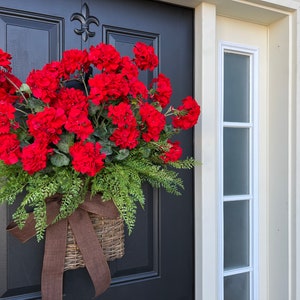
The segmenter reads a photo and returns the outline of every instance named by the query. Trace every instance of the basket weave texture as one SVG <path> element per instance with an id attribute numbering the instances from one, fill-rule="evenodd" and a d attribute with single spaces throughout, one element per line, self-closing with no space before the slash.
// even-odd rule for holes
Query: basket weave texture
<path id="1" fill-rule="evenodd" d="M 92 213 L 89 213 L 90 218 L 99 241 L 103 250 L 105 257 L 107 261 L 111 261 L 120 258 L 124 255 L 124 221 L 119 217 L 115 219 L 110 219 L 102 217 Z M 81 253 L 78 247 L 74 236 L 70 226 L 68 224 L 67 239 L 66 252 L 65 257 L 64 270 L 70 270 L 85 267 L 85 264 Z"/>

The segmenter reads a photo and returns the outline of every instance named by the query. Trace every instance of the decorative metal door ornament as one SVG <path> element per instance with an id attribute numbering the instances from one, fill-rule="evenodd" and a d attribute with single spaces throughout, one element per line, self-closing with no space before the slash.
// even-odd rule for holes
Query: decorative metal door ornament
<path id="1" fill-rule="evenodd" d="M 74 29 L 75 33 L 82 36 L 82 39 L 85 43 L 89 37 L 93 37 L 95 36 L 95 32 L 90 31 L 88 26 L 92 23 L 96 24 L 98 27 L 100 23 L 98 19 L 94 16 L 90 16 L 89 8 L 87 4 L 85 2 L 82 6 L 81 13 L 73 13 L 70 19 L 72 21 L 76 20 L 80 22 L 81 24 L 81 28 L 79 29 Z"/>

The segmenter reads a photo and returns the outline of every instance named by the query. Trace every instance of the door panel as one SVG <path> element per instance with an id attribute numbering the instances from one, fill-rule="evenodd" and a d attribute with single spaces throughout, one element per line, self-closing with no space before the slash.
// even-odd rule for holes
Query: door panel
<path id="1" fill-rule="evenodd" d="M 160 59 L 160 69 L 153 72 L 142 72 L 141 78 L 147 85 L 160 71 L 171 79 L 173 90 L 172 105 L 179 106 L 182 98 L 193 93 L 193 10 L 150 1 L 130 0 L 124 1 L 120 0 L 88 1 L 89 15 L 82 7 L 81 1 L 75 0 L 62 1 L 58 0 L 44 1 L 30 0 L 24 5 L 23 1 L 11 0 L 3 0 L 4 9 L 0 9 L 0 47 L 13 54 L 13 72 L 24 80 L 31 68 L 38 68 L 47 62 L 60 57 L 63 50 L 73 48 L 88 48 L 101 42 L 112 44 L 124 55 L 132 56 L 132 47 L 139 40 L 153 46 Z M 167 300 L 192 300 L 194 295 L 193 224 L 193 171 L 182 171 L 181 174 L 186 188 L 181 197 L 172 196 L 161 190 L 155 190 L 145 185 L 146 207 L 138 210 L 136 226 L 132 234 L 126 237 L 125 246 L 125 257 L 109 263 L 112 276 L 112 286 L 98 299 L 109 300 L 133 300 L 137 299 L 150 300 L 156 299 Z M 6 234 L 4 229 L 14 208 L 10 208 L 8 214 L 2 205 L 0 209 L 0 236 L 1 240 L 0 259 L 1 277 L 4 273 L 4 278 L 0 280 L 0 294 L 3 298 L 13 296 L 17 299 L 40 299 L 40 274 L 42 265 L 43 243 L 38 243 L 33 239 L 23 245 Z M 64 273 L 64 299 L 80 300 L 91 299 L 95 293 L 86 269 L 82 268 Z M 88 36 L 87 41 L 73 31 L 82 27 L 78 20 L 70 21 L 73 13 L 96 17 L 100 24 L 90 23 L 89 32 L 95 32 L 95 36 Z M 184 148 L 183 156 L 193 156 L 192 131 L 181 133 L 179 139 Z"/>

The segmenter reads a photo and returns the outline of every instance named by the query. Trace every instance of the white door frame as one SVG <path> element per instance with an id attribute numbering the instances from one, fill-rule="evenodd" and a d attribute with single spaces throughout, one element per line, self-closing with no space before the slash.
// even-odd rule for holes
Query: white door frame
<path id="1" fill-rule="evenodd" d="M 217 95 L 216 31 L 216 23 L 217 15 L 225 15 L 230 17 L 242 19 L 267 26 L 269 33 L 269 82 L 268 97 L 267 142 L 267 155 L 268 159 L 266 163 L 268 192 L 265 211 L 259 217 L 261 222 L 265 222 L 263 235 L 259 239 L 264 242 L 261 251 L 264 258 L 269 257 L 264 273 L 264 278 L 260 278 L 261 285 L 259 291 L 260 299 L 268 300 L 299 299 L 300 294 L 296 283 L 299 279 L 299 265 L 295 255 L 300 240 L 297 234 L 295 225 L 300 222 L 295 217 L 295 211 L 300 212 L 296 199 L 300 199 L 296 183 L 299 172 L 296 155 L 299 144 L 298 118 L 300 111 L 296 104 L 299 94 L 296 83 L 300 72 L 296 70 L 297 62 L 297 40 L 299 40 L 299 32 L 297 22 L 299 18 L 298 2 L 278 1 L 287 7 L 279 7 L 273 4 L 264 2 L 265 6 L 245 1 L 224 1 L 220 6 L 213 4 L 203 3 L 196 7 L 195 12 L 195 97 L 201 101 L 202 113 L 201 119 L 195 130 L 195 156 L 203 164 L 195 170 L 195 203 L 196 299 L 218 300 L 218 225 L 218 150 L 219 144 L 218 135 L 219 121 Z M 277 272 L 283 267 L 283 272 Z"/>

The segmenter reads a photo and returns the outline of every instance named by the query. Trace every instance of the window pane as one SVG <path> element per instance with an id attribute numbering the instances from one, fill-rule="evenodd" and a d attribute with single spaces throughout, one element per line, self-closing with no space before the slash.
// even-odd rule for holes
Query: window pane
<path id="1" fill-rule="evenodd" d="M 249 194 L 249 129 L 245 128 L 224 128 L 224 170 L 224 195 L 236 195 Z"/>
<path id="2" fill-rule="evenodd" d="M 230 276 L 224 278 L 224 300 L 248 300 L 250 299 L 249 286 L 250 288 L 249 277 L 250 279 L 249 273 L 245 273 L 241 274 Z"/>
<path id="3" fill-rule="evenodd" d="M 224 121 L 233 122 L 249 122 L 249 89 L 250 83 L 249 79 L 250 75 L 250 57 L 246 55 L 243 55 L 231 53 L 224 53 Z"/>
<path id="4" fill-rule="evenodd" d="M 232 269 L 241 267 L 245 267 L 249 266 L 249 202 L 247 199 L 242 201 L 234 201 L 224 202 L 224 269 Z"/>

